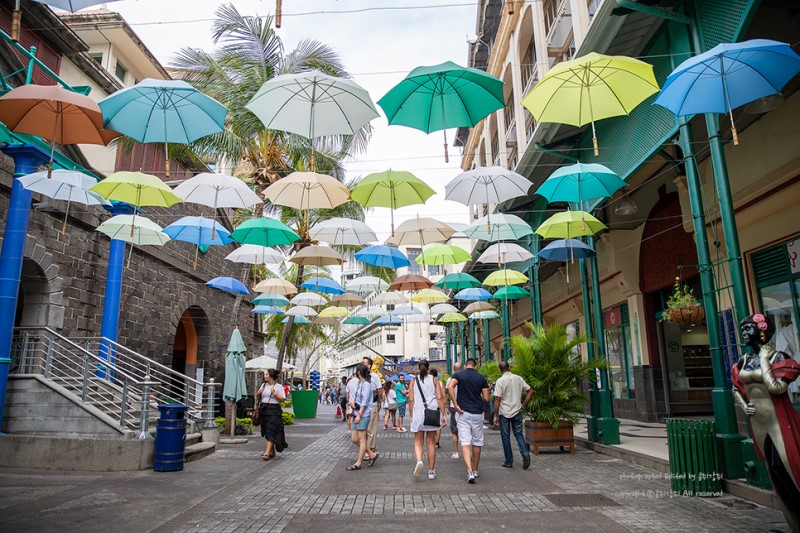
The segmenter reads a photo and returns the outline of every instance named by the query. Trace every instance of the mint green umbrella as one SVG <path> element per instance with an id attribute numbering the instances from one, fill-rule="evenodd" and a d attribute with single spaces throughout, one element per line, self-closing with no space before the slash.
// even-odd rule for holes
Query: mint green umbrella
<path id="1" fill-rule="evenodd" d="M 245 354 L 246 348 L 239 329 L 235 328 L 230 339 L 226 353 L 225 362 L 225 371 L 223 391 L 223 399 L 227 402 L 233 402 L 230 409 L 231 425 L 231 438 L 234 434 L 235 428 L 235 402 L 239 401 L 247 396 L 247 391 L 245 379 L 246 358 Z"/>
<path id="2" fill-rule="evenodd" d="M 285 224 L 278 220 L 267 217 L 261 217 L 248 220 L 239 225 L 230 235 L 237 241 L 242 244 L 250 244 L 264 246 L 276 246 L 292 244 L 301 238 L 294 231 Z"/>
<path id="3" fill-rule="evenodd" d="M 514 300 L 526 298 L 530 297 L 531 295 L 529 291 L 521 287 L 515 286 L 506 286 L 500 288 L 494 293 L 493 298 L 500 300 Z"/>

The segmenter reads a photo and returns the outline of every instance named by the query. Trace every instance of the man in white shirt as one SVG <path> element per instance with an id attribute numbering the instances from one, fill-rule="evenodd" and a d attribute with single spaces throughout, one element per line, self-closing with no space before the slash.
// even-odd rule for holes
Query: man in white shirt
<path id="1" fill-rule="evenodd" d="M 449 412 L 450 422 L 451 438 L 454 451 L 451 457 L 455 459 L 459 459 L 458 434 L 458 430 L 456 420 L 456 412 L 454 408 L 453 399 L 449 397 L 449 391 L 447 395 L 449 399 Z M 453 374 L 459 372 L 462 368 L 461 362 L 456 362 L 453 366 L 452 370 Z M 445 384 L 445 390 L 447 391 L 451 381 L 452 377 L 449 377 Z M 456 395 L 457 393 L 457 387 L 454 388 Z"/>
<path id="2" fill-rule="evenodd" d="M 518 444 L 523 460 L 523 469 L 528 469 L 530 465 L 530 457 L 522 430 L 522 409 L 530 402 L 533 392 L 527 383 L 519 376 L 511 372 L 507 362 L 500 362 L 499 367 L 502 374 L 495 384 L 494 425 L 498 425 L 498 419 L 500 428 L 505 461 L 501 466 L 509 468 L 513 468 L 513 453 L 510 438 L 510 429 L 512 429 Z M 524 391 L 526 395 L 524 402 L 520 400 Z"/>

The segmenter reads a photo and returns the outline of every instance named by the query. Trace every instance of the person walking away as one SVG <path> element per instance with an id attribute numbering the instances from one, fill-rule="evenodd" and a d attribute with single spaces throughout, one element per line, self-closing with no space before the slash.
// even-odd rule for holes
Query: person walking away
<path id="1" fill-rule="evenodd" d="M 367 449 L 366 434 L 370 419 L 373 404 L 372 399 L 373 395 L 371 383 L 369 381 L 369 368 L 363 364 L 358 364 L 356 368 L 357 385 L 354 392 L 350 396 L 348 409 L 352 412 L 352 423 L 351 440 L 358 448 L 358 454 L 355 462 L 345 469 L 349 471 L 360 470 L 366 453 L 368 457 L 368 466 L 373 466 L 379 455 L 374 454 Z"/>
<path id="2" fill-rule="evenodd" d="M 368 449 L 373 453 L 377 453 L 377 432 L 379 420 L 379 413 L 383 392 L 383 388 L 380 377 L 373 370 L 373 362 L 372 358 L 365 356 L 362 360 L 362 364 L 366 365 L 369 370 L 368 379 L 370 382 L 373 394 L 371 398 L 372 408 L 371 410 L 372 414 L 369 427 L 368 427 L 366 436 Z"/>
<path id="3" fill-rule="evenodd" d="M 457 413 L 456 418 L 463 459 L 467 470 L 467 480 L 472 485 L 479 476 L 478 470 L 484 437 L 483 414 L 484 403 L 488 401 L 489 395 L 489 385 L 486 377 L 476 371 L 476 359 L 468 358 L 465 364 L 465 369 L 453 375 L 448 389 L 451 397 L 454 401 L 454 407 Z M 456 395 L 456 387 L 459 387 Z"/>
<path id="4" fill-rule="evenodd" d="M 287 447 L 280 403 L 285 400 L 284 387 L 276 382 L 280 374 L 274 369 L 268 369 L 264 376 L 264 382 L 255 395 L 259 400 L 261 435 L 266 440 L 265 451 L 261 458 L 266 461 L 276 456 L 276 452 L 281 452 Z"/>
<path id="5" fill-rule="evenodd" d="M 441 389 L 441 382 L 438 374 L 438 370 L 434 368 L 435 369 L 430 369 L 430 375 L 434 377 L 437 382 L 437 387 Z M 441 427 L 435 432 L 435 444 L 436 448 L 440 448 Z M 442 413 L 446 416 L 446 411 L 442 409 Z"/>
<path id="6" fill-rule="evenodd" d="M 339 385 L 338 384 L 339 396 L 339 402 L 341 407 L 342 415 L 342 421 L 346 421 L 347 417 L 347 377 L 343 376 Z"/>
<path id="7" fill-rule="evenodd" d="M 346 389 L 346 399 L 347 401 L 346 416 L 348 427 L 348 431 L 352 431 L 353 410 L 349 407 L 353 401 L 355 392 L 357 387 L 359 383 L 358 377 L 355 371 L 351 377 L 347 382 Z"/>
<path id="8" fill-rule="evenodd" d="M 397 405 L 398 426 L 397 431 L 402 432 L 406 431 L 404 424 L 404 418 L 406 414 L 408 387 L 407 382 L 406 384 L 404 374 L 401 372 L 398 377 L 398 382 L 395 386 Z"/>
<path id="9" fill-rule="evenodd" d="M 423 452 L 423 440 L 427 448 L 428 462 L 428 479 L 435 479 L 436 475 L 435 469 L 436 457 L 435 437 L 436 433 L 446 422 L 442 388 L 440 382 L 429 372 L 429 364 L 425 359 L 418 363 L 419 375 L 414 378 L 409 389 L 408 402 L 411 410 L 410 419 L 411 430 L 414 435 L 414 449 L 416 464 L 413 473 L 414 478 L 418 480 L 425 466 L 422 460 Z M 425 410 L 438 409 L 439 413 L 438 425 L 425 425 Z"/>
<path id="10" fill-rule="evenodd" d="M 383 389 L 383 400 L 382 405 L 385 412 L 383 430 L 388 429 L 388 424 L 391 417 L 393 429 L 397 427 L 396 422 L 396 408 L 397 410 L 396 395 L 392 381 L 387 380 L 384 384 Z"/>
<path id="11" fill-rule="evenodd" d="M 449 420 L 450 423 L 451 439 L 453 447 L 453 453 L 450 458 L 459 459 L 458 430 L 456 420 L 456 413 L 453 402 L 453 399 L 450 395 L 449 390 L 449 386 L 452 379 L 452 376 L 447 379 L 445 385 L 445 389 L 447 392 Z M 454 374 L 458 372 L 463 368 L 460 362 L 456 362 L 453 366 L 453 372 Z M 456 395 L 457 393 L 457 386 L 456 388 Z"/>
<path id="12" fill-rule="evenodd" d="M 499 423 L 505 460 L 502 466 L 508 468 L 513 468 L 513 452 L 509 432 L 513 431 L 516 440 L 523 460 L 523 469 L 528 469 L 531 461 L 522 430 L 522 409 L 526 407 L 532 398 L 533 392 L 524 379 L 510 371 L 509 364 L 505 361 L 498 364 L 502 375 L 495 384 L 494 417 L 493 422 L 496 427 Z M 524 401 L 520 400 L 524 392 L 526 395 Z"/>

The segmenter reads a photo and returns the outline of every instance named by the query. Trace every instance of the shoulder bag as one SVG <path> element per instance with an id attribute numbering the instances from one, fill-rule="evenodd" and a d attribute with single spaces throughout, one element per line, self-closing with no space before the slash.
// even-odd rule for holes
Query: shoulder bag
<path id="1" fill-rule="evenodd" d="M 437 427 L 441 427 L 441 413 L 439 407 L 435 409 L 429 409 L 427 406 L 427 402 L 418 377 L 414 377 L 418 387 L 423 404 L 424 410 L 423 425 L 428 426 Z"/>

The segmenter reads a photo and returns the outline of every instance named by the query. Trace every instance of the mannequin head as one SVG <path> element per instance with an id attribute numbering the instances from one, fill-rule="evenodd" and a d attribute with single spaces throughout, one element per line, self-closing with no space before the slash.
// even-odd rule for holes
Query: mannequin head
<path id="1" fill-rule="evenodd" d="M 760 314 L 746 316 L 740 323 L 740 327 L 745 344 L 752 347 L 759 347 L 769 341 L 775 333 L 775 327 L 771 316 Z"/>

